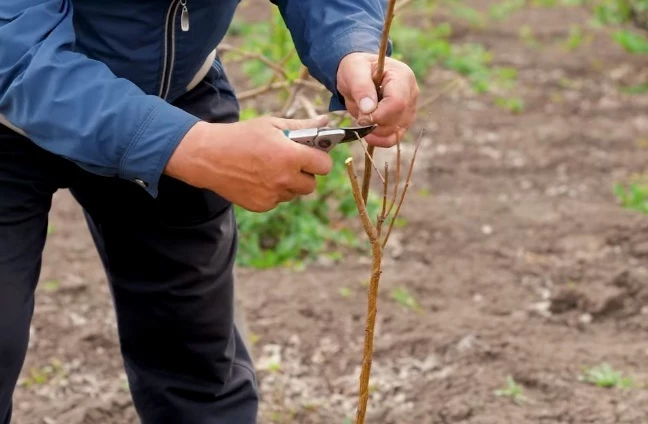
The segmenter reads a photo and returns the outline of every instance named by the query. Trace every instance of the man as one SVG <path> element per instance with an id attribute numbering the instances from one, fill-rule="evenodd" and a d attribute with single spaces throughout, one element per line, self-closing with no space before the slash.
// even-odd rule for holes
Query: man
<path id="1" fill-rule="evenodd" d="M 326 153 L 289 141 L 280 130 L 325 125 L 327 120 L 290 120 L 266 117 L 239 123 L 237 101 L 214 51 L 229 26 L 238 0 L 13 0 L 0 2 L 0 334 L 0 423 L 10 423 L 12 393 L 24 360 L 52 194 L 59 188 L 69 188 L 82 207 L 107 274 L 115 302 L 121 349 L 136 409 L 144 424 L 214 423 L 243 424 L 256 422 L 258 395 L 250 358 L 233 323 L 232 270 L 237 243 L 232 203 L 259 213 L 315 189 L 315 175 L 327 175 L 333 163 Z M 372 81 L 385 7 L 382 0 L 275 0 L 294 38 L 298 53 L 313 75 L 332 92 L 331 110 L 346 107 L 356 118 L 371 119 L 380 127 L 366 140 L 379 147 L 391 147 L 413 121 L 418 88 L 410 68 L 394 59 L 387 60 L 383 99 L 379 103 Z"/>

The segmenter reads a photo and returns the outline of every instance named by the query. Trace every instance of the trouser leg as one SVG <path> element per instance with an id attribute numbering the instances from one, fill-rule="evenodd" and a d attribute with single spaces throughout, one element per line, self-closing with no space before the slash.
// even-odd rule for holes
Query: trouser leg
<path id="1" fill-rule="evenodd" d="M 135 406 L 144 424 L 186 423 L 191 424 L 252 424 L 256 422 L 258 397 L 252 362 L 233 321 L 234 305 L 233 269 L 237 240 L 236 226 L 232 205 L 212 192 L 195 188 L 165 176 L 159 186 L 159 196 L 154 199 L 136 185 L 122 180 L 97 177 L 89 174 L 71 186 L 71 191 L 84 208 L 92 234 L 105 267 L 114 297 L 121 348 Z M 226 122 L 236 119 L 236 111 L 228 101 L 218 101 L 215 82 L 203 85 L 181 101 L 179 105 L 198 114 L 205 113 L 208 120 Z"/>
<path id="2" fill-rule="evenodd" d="M 42 253 L 47 233 L 47 221 L 52 195 L 57 187 L 57 183 L 69 165 L 36 147 L 26 139 L 0 125 L 0 423 L 7 424 L 11 421 L 13 392 L 25 358 L 29 337 L 29 329 L 34 307 L 34 293 L 40 273 Z"/>

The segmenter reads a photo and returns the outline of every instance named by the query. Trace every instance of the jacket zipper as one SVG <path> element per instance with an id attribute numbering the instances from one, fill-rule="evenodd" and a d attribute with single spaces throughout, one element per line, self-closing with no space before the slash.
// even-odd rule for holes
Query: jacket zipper
<path id="1" fill-rule="evenodd" d="M 182 5 L 181 17 L 181 29 L 185 32 L 189 30 L 189 15 L 187 5 L 187 0 L 172 0 L 167 11 L 165 25 L 164 56 L 160 89 L 158 94 L 160 98 L 167 99 L 170 90 L 175 58 L 175 37 L 176 27 L 175 23 L 178 10 Z"/>

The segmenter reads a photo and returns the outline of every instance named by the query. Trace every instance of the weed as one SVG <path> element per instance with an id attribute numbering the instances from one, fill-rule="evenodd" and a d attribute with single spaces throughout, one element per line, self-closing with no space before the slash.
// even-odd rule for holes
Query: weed
<path id="1" fill-rule="evenodd" d="M 497 106 L 509 111 L 512 113 L 519 113 L 523 112 L 524 108 L 524 102 L 521 98 L 515 97 L 508 98 L 504 97 L 500 97 L 495 100 Z"/>
<path id="2" fill-rule="evenodd" d="M 57 359 L 51 359 L 49 363 L 42 367 L 30 369 L 27 377 L 22 381 L 22 385 L 27 388 L 34 386 L 42 386 L 57 378 L 65 376 L 66 372 L 63 367 L 63 364 Z"/>
<path id="3" fill-rule="evenodd" d="M 519 405 L 528 401 L 528 399 L 523 393 L 523 388 L 510 376 L 508 376 L 506 386 L 505 388 L 496 390 L 494 394 L 499 397 L 506 397 L 511 399 L 515 403 Z"/>
<path id="4" fill-rule="evenodd" d="M 627 52 L 635 54 L 648 54 L 648 39 L 643 35 L 631 30 L 624 29 L 618 31 L 614 34 L 614 38 Z"/>
<path id="5" fill-rule="evenodd" d="M 487 18 L 480 12 L 474 8 L 461 3 L 462 2 L 452 1 L 451 0 L 450 5 L 452 13 L 459 18 L 465 21 L 473 27 L 478 28 L 482 28 L 486 27 L 487 23 Z"/>
<path id="6" fill-rule="evenodd" d="M 648 215 L 648 182 L 639 180 L 641 181 L 630 183 L 627 187 L 617 183 L 614 188 L 616 194 L 622 207 L 628 209 L 637 211 Z"/>
<path id="7" fill-rule="evenodd" d="M 532 28 L 528 25 L 523 25 L 519 30 L 519 36 L 522 41 L 530 48 L 537 48 L 541 46 L 540 42 L 537 39 L 534 33 Z"/>
<path id="8" fill-rule="evenodd" d="M 58 290 L 60 287 L 60 282 L 57 280 L 49 280 L 45 282 L 44 283 L 44 290 L 49 292 L 53 292 Z"/>
<path id="9" fill-rule="evenodd" d="M 301 267 L 306 261 L 324 253 L 328 250 L 346 247 L 358 248 L 360 245 L 354 232 L 343 224 L 346 219 L 357 216 L 353 196 L 348 189 L 343 163 L 344 158 L 350 154 L 347 146 L 339 146 L 331 152 L 335 166 L 328 176 L 319 179 L 315 194 L 281 204 L 271 211 L 261 214 L 250 212 L 237 207 L 236 212 L 239 225 L 239 230 L 242 235 L 239 250 L 239 264 L 263 269 L 279 266 Z M 379 205 L 376 197 L 372 194 L 368 205 L 371 214 L 375 216 L 378 212 Z"/>
<path id="10" fill-rule="evenodd" d="M 420 313 L 423 309 L 410 292 L 404 288 L 400 287 L 392 290 L 391 295 L 392 299 L 404 308 L 413 310 Z"/>
<path id="11" fill-rule="evenodd" d="M 575 50 L 580 47 L 583 43 L 585 39 L 584 37 L 582 28 L 578 25 L 571 25 L 569 35 L 563 43 L 563 46 L 566 50 L 571 51 Z"/>
<path id="12" fill-rule="evenodd" d="M 496 20 L 502 20 L 508 18 L 512 14 L 523 8 L 526 4 L 526 0 L 505 0 L 498 3 L 491 5 L 489 9 L 489 16 Z"/>
<path id="13" fill-rule="evenodd" d="M 648 83 L 642 83 L 644 84 L 639 84 L 627 86 L 623 86 L 619 88 L 620 91 L 625 94 L 635 95 L 639 95 L 648 93 Z"/>
<path id="14" fill-rule="evenodd" d="M 345 298 L 349 298 L 353 296 L 353 292 L 350 288 L 346 287 L 342 287 L 344 288 L 340 288 L 339 291 L 340 296 L 344 297 Z"/>
<path id="15" fill-rule="evenodd" d="M 632 378 L 628 377 L 624 377 L 622 373 L 613 369 L 609 364 L 603 362 L 603 364 L 584 370 L 584 375 L 579 376 L 579 380 L 595 385 L 598 387 L 609 388 L 630 388 L 634 387 L 634 382 Z"/>

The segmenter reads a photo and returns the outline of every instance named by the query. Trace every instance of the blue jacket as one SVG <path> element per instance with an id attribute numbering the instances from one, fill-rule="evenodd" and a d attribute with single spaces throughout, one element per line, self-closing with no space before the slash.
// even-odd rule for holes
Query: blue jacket
<path id="1" fill-rule="evenodd" d="M 157 196 L 157 184 L 171 154 L 186 133 L 199 119 L 170 104 L 195 85 L 216 62 L 214 50 L 227 31 L 239 0 L 0 0 L 0 123 L 20 132 L 44 149 L 71 160 L 86 170 L 104 176 L 115 176 L 140 183 L 153 196 Z M 377 52 L 385 9 L 384 0 L 271 0 L 278 6 L 294 40 L 298 54 L 313 76 L 332 92 L 331 109 L 340 109 L 344 106 L 335 88 L 337 66 L 343 56 L 354 51 Z M 189 19 L 189 30 L 183 30 L 180 23 L 184 3 Z"/>

